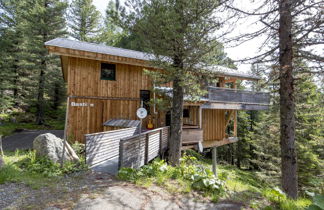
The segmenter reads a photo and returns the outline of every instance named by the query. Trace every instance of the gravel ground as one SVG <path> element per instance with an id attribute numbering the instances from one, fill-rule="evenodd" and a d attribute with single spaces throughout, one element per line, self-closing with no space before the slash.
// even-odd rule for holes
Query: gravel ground
<path id="1" fill-rule="evenodd" d="M 8 151 L 14 151 L 17 149 L 25 150 L 26 149 L 32 149 L 33 143 L 33 141 L 38 135 L 46 133 L 51 133 L 55 135 L 60 138 L 63 138 L 64 131 L 62 130 L 25 130 L 27 131 L 22 131 L 14 134 L 10 136 L 3 138 L 3 150 Z"/>
<path id="2" fill-rule="evenodd" d="M 125 209 L 197 209 L 217 209 L 236 210 L 241 209 L 242 204 L 229 201 L 227 202 L 221 202 L 216 204 L 200 200 L 197 201 L 197 197 L 193 195 L 190 196 L 176 195 L 171 194 L 156 186 L 148 188 L 139 187 L 129 183 L 119 181 L 107 174 L 94 172 L 89 172 L 63 178 L 59 181 L 55 181 L 40 189 L 34 189 L 23 184 L 13 183 L 0 185 L 0 209 L 32 209 L 61 210 L 65 209 L 88 210 L 93 210 L 110 209 L 114 210 Z"/>

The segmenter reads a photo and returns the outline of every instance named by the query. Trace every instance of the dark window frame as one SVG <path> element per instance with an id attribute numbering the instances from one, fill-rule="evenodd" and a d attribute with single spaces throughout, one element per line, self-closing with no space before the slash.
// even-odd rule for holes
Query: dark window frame
<path id="1" fill-rule="evenodd" d="M 151 91 L 149 90 L 140 90 L 140 101 L 143 101 L 143 106 L 146 110 L 147 109 L 148 114 L 150 114 L 150 103 L 149 105 L 151 98 Z M 142 97 L 145 96 L 144 95 L 149 97 L 146 98 Z"/>
<path id="2" fill-rule="evenodd" d="M 116 71 L 117 73 L 116 68 L 117 70 L 116 65 L 117 64 L 107 63 L 103 63 L 102 61 L 100 68 L 100 78 L 101 80 L 116 81 Z M 107 75 L 103 75 L 103 71 L 106 71 L 104 70 L 113 71 L 112 75 L 108 76 Z"/>
<path id="3" fill-rule="evenodd" d="M 190 118 L 190 112 L 189 108 L 184 108 L 183 111 L 183 118 Z"/>

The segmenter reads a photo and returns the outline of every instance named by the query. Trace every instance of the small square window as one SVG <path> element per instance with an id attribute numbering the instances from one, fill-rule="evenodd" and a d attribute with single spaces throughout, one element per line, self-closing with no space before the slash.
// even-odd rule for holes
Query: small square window
<path id="1" fill-rule="evenodd" d="M 116 66 L 115 64 L 101 63 L 101 80 L 116 80 Z"/>
<path id="2" fill-rule="evenodd" d="M 185 118 L 189 118 L 190 117 L 189 110 L 190 109 L 183 109 L 183 117 Z"/>

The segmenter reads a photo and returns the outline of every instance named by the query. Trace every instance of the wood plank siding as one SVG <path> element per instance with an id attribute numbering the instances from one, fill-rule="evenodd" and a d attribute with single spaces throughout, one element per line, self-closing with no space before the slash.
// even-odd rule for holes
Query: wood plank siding
<path id="1" fill-rule="evenodd" d="M 202 115 L 202 119 L 203 137 L 204 141 L 218 141 L 223 140 L 224 137 L 225 139 L 225 111 L 227 110 L 204 109 L 203 108 Z"/>
<path id="2" fill-rule="evenodd" d="M 144 70 L 143 72 L 144 67 L 135 66 L 126 64 L 112 63 L 116 65 L 116 81 L 106 80 L 100 80 L 100 67 L 101 63 L 100 61 L 78 58 L 73 58 L 69 57 L 68 82 L 68 95 L 77 96 L 86 96 L 109 97 L 114 97 L 135 99 L 139 99 L 140 90 L 147 90 L 151 89 L 152 85 L 148 75 L 145 75 Z"/>
<path id="3" fill-rule="evenodd" d="M 116 79 L 115 81 L 105 80 L 100 80 L 101 62 L 102 61 L 71 57 L 65 58 L 61 61 L 68 62 L 67 71 L 68 96 L 70 97 L 70 101 L 67 132 L 69 138 L 84 143 L 84 134 L 121 129 L 118 127 L 111 127 L 103 126 L 103 123 L 111 119 L 122 119 L 137 120 L 136 113 L 137 108 L 140 107 L 140 90 L 149 90 L 153 87 L 150 80 L 143 70 L 145 67 L 116 63 Z M 221 110 L 203 109 L 202 116 L 202 124 L 204 141 L 217 141 L 222 140 L 225 136 L 225 110 Z M 193 106 L 189 105 L 184 107 L 189 109 L 189 117 L 184 119 L 184 124 L 199 126 L 199 104 L 194 104 Z M 165 126 L 165 113 L 160 113 L 153 121 L 156 127 Z M 78 105 L 73 107 L 73 103 Z"/>

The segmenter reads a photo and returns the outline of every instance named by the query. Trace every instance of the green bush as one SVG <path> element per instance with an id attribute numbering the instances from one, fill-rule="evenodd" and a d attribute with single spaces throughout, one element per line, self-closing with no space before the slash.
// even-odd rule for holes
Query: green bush
<path id="1" fill-rule="evenodd" d="M 173 167 L 167 164 L 162 160 L 155 160 L 148 165 L 146 165 L 139 169 L 123 168 L 118 172 L 118 177 L 122 180 L 130 181 L 134 183 L 142 183 L 141 180 L 154 179 L 156 184 L 161 185 L 166 185 L 168 182 L 173 180 L 177 182 L 178 185 L 182 185 L 185 192 L 188 192 L 190 187 L 191 188 L 211 195 L 218 194 L 225 192 L 224 186 L 224 182 L 215 177 L 209 169 L 202 166 L 198 164 L 197 158 L 192 156 L 184 155 L 182 159 L 179 167 Z"/>
<path id="2" fill-rule="evenodd" d="M 36 157 L 36 156 L 35 152 L 29 152 L 26 158 L 22 160 L 17 162 L 16 165 L 21 169 L 25 171 L 27 171 L 34 174 L 40 174 L 44 176 L 45 177 L 49 177 L 60 176 L 65 174 L 69 174 L 87 169 L 87 166 L 84 161 L 76 162 L 65 162 L 63 168 L 61 168 L 59 163 L 55 163 L 48 159 L 49 158 L 41 157 Z"/>
<path id="3" fill-rule="evenodd" d="M 85 154 L 85 144 L 79 143 L 80 142 L 76 142 L 71 145 L 73 149 L 76 153 L 76 154 L 80 156 L 84 156 Z"/>
<path id="4" fill-rule="evenodd" d="M 17 168 L 10 164 L 9 166 L 8 164 L 6 165 L 0 169 L 0 184 L 3 184 L 7 182 L 13 182 L 15 181 L 17 176 L 19 176 L 20 172 Z"/>
<path id="5" fill-rule="evenodd" d="M 308 206 L 307 210 L 324 210 L 324 195 L 315 195 L 314 197 L 313 195 L 313 200 L 312 204 Z"/>

